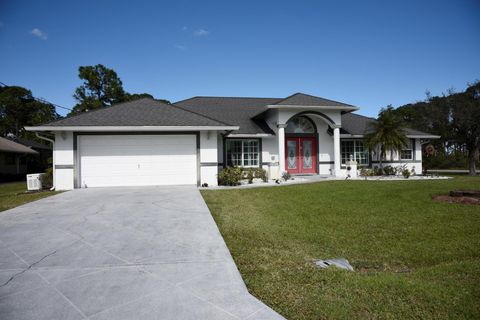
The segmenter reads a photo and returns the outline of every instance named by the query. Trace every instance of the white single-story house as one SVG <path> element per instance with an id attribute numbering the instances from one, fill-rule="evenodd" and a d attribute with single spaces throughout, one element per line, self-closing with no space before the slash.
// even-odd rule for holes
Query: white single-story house
<path id="1" fill-rule="evenodd" d="M 359 108 L 348 104 L 300 93 L 285 98 L 199 97 L 195 97 L 169 104 L 147 98 L 123 103 L 62 119 L 38 126 L 25 128 L 43 137 L 50 134 L 54 141 L 53 163 L 54 167 L 54 184 L 57 190 L 90 187 L 191 184 L 199 185 L 206 183 L 211 186 L 217 185 L 217 173 L 226 166 L 263 167 L 271 178 L 278 178 L 285 171 L 295 174 L 314 174 L 340 176 L 346 175 L 346 163 L 351 157 L 361 166 L 374 167 L 378 162 L 376 156 L 365 148 L 362 139 L 372 119 L 353 113 Z M 410 141 L 408 147 L 399 153 L 388 154 L 385 163 L 395 166 L 403 163 L 420 175 L 422 171 L 422 143 L 438 136 L 406 128 L 405 132 Z"/>
<path id="2" fill-rule="evenodd" d="M 0 182 L 3 174 L 4 176 L 12 175 L 19 175 L 27 173 L 27 162 L 26 157 L 29 155 L 38 155 L 38 152 L 32 149 L 32 148 L 3 137 L 0 137 Z"/>

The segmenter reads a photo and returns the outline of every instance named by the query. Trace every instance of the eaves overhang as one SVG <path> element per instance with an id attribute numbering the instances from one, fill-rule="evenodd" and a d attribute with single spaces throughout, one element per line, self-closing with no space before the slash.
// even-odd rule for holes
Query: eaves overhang
<path id="1" fill-rule="evenodd" d="M 358 107 L 350 106 L 314 106 L 294 105 L 267 105 L 266 107 L 269 109 L 295 109 L 316 110 L 331 110 L 352 111 L 356 111 L 360 109 Z"/>
<path id="2" fill-rule="evenodd" d="M 29 126 L 24 129 L 30 131 L 41 131 L 54 132 L 63 131 L 86 132 L 141 132 L 182 131 L 207 131 L 216 130 L 220 131 L 225 130 L 239 130 L 239 126 Z"/>

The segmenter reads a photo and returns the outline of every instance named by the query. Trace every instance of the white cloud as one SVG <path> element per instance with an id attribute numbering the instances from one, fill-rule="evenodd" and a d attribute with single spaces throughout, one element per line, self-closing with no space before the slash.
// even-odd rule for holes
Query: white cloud
<path id="1" fill-rule="evenodd" d="M 194 30 L 194 35 L 199 36 L 206 36 L 210 34 L 210 32 L 204 29 L 199 29 L 195 31 Z"/>
<path id="2" fill-rule="evenodd" d="M 39 38 L 39 39 L 46 40 L 48 39 L 48 35 L 44 32 L 41 30 L 37 28 L 35 28 L 30 31 L 31 34 Z"/>

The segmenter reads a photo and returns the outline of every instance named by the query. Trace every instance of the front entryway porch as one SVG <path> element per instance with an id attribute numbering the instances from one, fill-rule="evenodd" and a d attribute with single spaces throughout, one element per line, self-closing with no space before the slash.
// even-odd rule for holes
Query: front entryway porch
<path id="1" fill-rule="evenodd" d="M 290 116 L 284 124 L 277 124 L 278 131 L 277 132 L 279 151 L 279 160 L 280 172 L 287 172 L 293 175 L 326 175 L 342 177 L 340 147 L 340 124 L 335 122 L 328 116 L 323 113 L 316 111 L 305 111 Z"/>

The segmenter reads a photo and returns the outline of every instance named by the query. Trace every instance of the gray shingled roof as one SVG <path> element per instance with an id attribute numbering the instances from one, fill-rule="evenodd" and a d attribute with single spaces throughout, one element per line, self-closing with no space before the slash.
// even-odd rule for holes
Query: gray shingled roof
<path id="1" fill-rule="evenodd" d="M 230 124 L 188 110 L 148 98 L 144 98 L 138 100 L 122 103 L 58 120 L 43 125 L 45 126 L 143 126 L 230 126 Z"/>
<path id="2" fill-rule="evenodd" d="M 259 115 L 268 110 L 267 105 L 350 106 L 354 106 L 304 94 L 298 93 L 284 99 L 280 98 L 216 97 L 195 97 L 177 102 L 173 104 L 168 104 L 148 98 L 127 102 L 47 123 L 43 126 L 174 126 L 240 126 L 239 130 L 233 133 L 238 134 L 275 134 Z M 375 119 L 352 113 L 342 114 L 342 133 L 348 133 L 354 135 L 363 135 L 369 128 L 369 123 L 375 121 Z M 433 135 L 413 129 L 405 128 L 407 135 L 431 136 Z"/>
<path id="3" fill-rule="evenodd" d="M 36 141 L 26 139 L 15 137 L 8 137 L 6 138 L 17 143 L 33 149 L 52 150 L 52 147 L 48 145 L 40 143 Z"/>
<path id="4" fill-rule="evenodd" d="M 194 97 L 189 99 L 184 100 L 174 103 L 174 104 L 186 109 L 200 113 L 219 120 L 223 122 L 232 123 L 239 126 L 239 130 L 235 131 L 235 134 L 250 134 L 265 133 L 272 134 L 273 132 L 263 120 L 253 118 L 267 109 L 267 105 L 273 104 L 282 98 L 256 98 L 234 97 Z"/>
<path id="5" fill-rule="evenodd" d="M 342 133 L 345 133 L 355 135 L 363 135 L 369 131 L 370 123 L 377 121 L 373 118 L 364 116 L 353 113 L 347 113 L 342 115 Z M 407 135 L 430 136 L 434 136 L 434 135 L 417 130 L 409 128 L 405 128 L 404 130 Z"/>
<path id="6" fill-rule="evenodd" d="M 336 101 L 331 100 L 302 93 L 296 93 L 286 98 L 276 102 L 275 105 L 284 105 L 307 106 L 324 106 L 345 107 L 350 107 L 355 108 L 354 106 Z"/>
<path id="7" fill-rule="evenodd" d="M 6 138 L 0 137 L 0 152 L 18 153 L 25 154 L 37 154 L 38 152 L 27 147 L 23 145 L 10 140 Z"/>
<path id="8" fill-rule="evenodd" d="M 173 103 L 185 109 L 200 113 L 219 120 L 223 122 L 232 123 L 241 127 L 235 134 L 257 134 L 262 133 L 273 134 L 273 132 L 265 122 L 257 116 L 268 109 L 268 105 L 333 106 L 352 107 L 354 106 L 334 101 L 301 93 L 297 93 L 285 98 L 261 98 L 239 97 L 213 97 L 199 96 Z"/>

